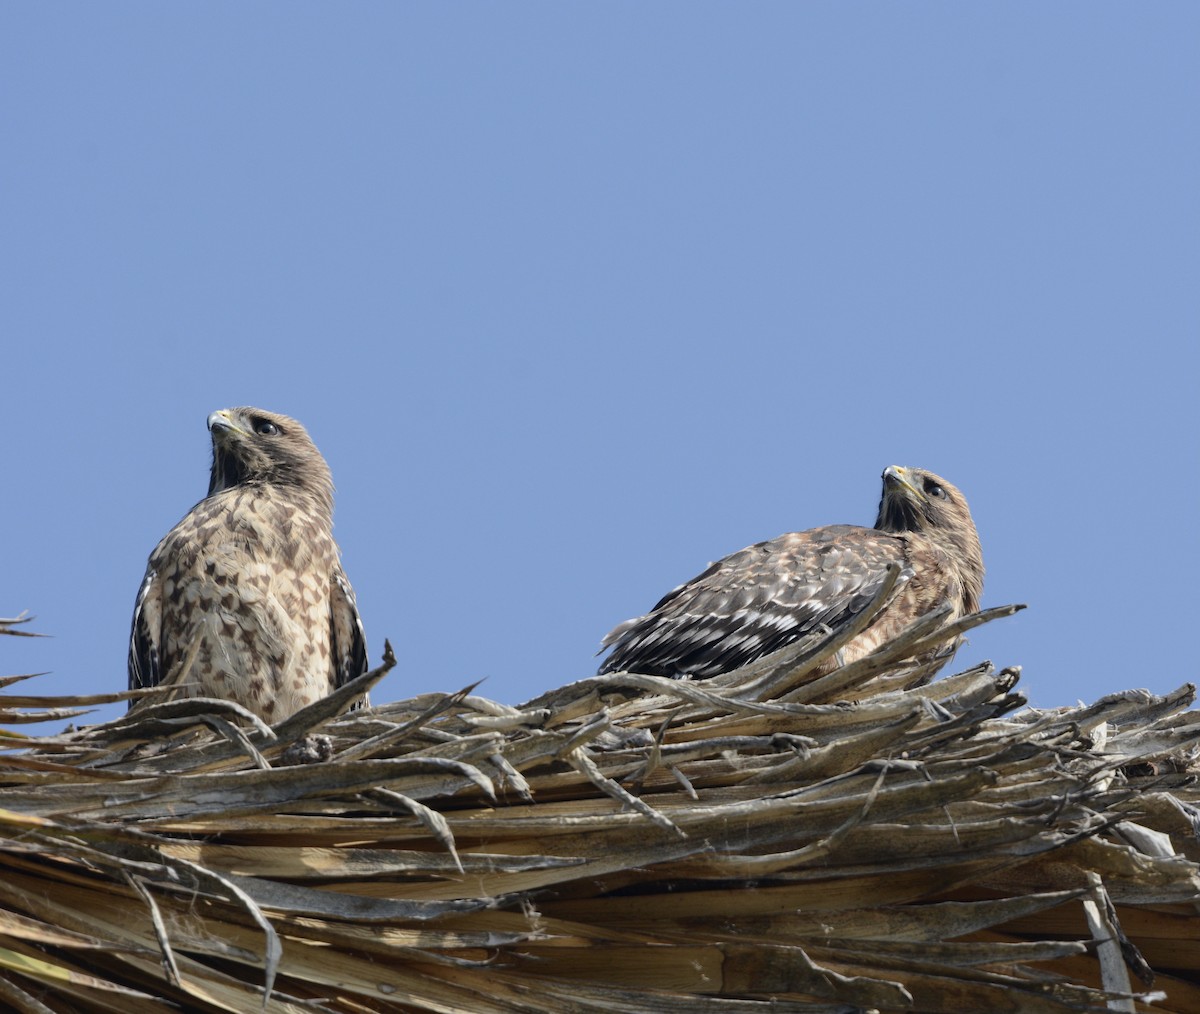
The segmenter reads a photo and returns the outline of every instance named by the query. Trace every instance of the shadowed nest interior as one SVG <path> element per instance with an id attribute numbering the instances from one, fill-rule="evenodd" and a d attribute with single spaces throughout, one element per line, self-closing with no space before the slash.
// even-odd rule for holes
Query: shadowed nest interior
<path id="1" fill-rule="evenodd" d="M 10 730 L 18 723 L 65 718 L 129 694 L 65 698 L 20 695 L 19 676 L 0 681 L 0 725 L 9 728 L 0 757 L 0 1006 L 17 1011 L 184 1011 L 687 1012 L 1200 1010 L 1200 848 L 1194 762 L 1200 729 L 1192 685 L 1162 697 L 1138 690 L 1055 711 L 1030 710 L 1016 688 L 1020 672 L 984 664 L 931 683 L 912 659 L 947 630 L 932 614 L 868 657 L 813 678 L 844 636 L 799 642 L 736 672 L 698 682 L 616 673 L 575 682 L 515 708 L 461 690 L 350 712 L 347 707 L 391 668 L 394 658 L 272 729 L 232 703 L 204 699 L 152 702 L 117 721 L 29 739 Z M 956 620 L 952 634 L 1015 611 L 1011 606 Z M 18 621 L 0 621 L 0 633 L 22 633 Z"/>

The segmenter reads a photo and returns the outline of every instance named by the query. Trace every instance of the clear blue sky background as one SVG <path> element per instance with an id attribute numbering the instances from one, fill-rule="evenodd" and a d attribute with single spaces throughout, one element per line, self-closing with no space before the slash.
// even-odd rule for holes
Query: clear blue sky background
<path id="1" fill-rule="evenodd" d="M 129 616 L 149 549 L 206 491 L 209 411 L 248 402 L 302 419 L 330 463 L 339 489 L 336 528 L 376 660 L 388 636 L 401 659 L 377 701 L 487 678 L 480 691 L 510 704 L 593 671 L 600 636 L 714 559 L 756 540 L 831 522 L 872 523 L 886 464 L 927 466 L 960 486 L 971 500 L 989 566 L 985 604 L 1029 603 L 1028 611 L 978 631 L 954 663 L 1022 664 L 1031 701 L 1046 707 L 1136 686 L 1163 692 L 1198 675 L 1194 648 L 1200 555 L 1196 423 L 1200 256 L 1200 6 L 1193 3 L 685 3 L 4 4 L 0 11 L 0 335 L 4 414 L 0 616 L 29 610 L 50 640 L 0 640 L 0 674 L 49 669 L 32 687 L 62 694 L 124 688 Z"/>

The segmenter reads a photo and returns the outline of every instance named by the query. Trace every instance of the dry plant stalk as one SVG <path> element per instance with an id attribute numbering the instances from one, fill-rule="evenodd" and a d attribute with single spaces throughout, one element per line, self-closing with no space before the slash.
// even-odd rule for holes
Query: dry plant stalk
<path id="1" fill-rule="evenodd" d="M 271 730 L 227 701 L 158 701 L 113 722 L 35 738 L 4 732 L 0 777 L 0 1003 L 13 1011 L 458 1012 L 715 1012 L 1200 1010 L 1200 851 L 1194 770 L 1200 723 L 1190 684 L 1163 698 L 1138 690 L 1075 708 L 1033 712 L 1015 690 L 1020 672 L 983 664 L 932 683 L 910 660 L 934 634 L 938 620 L 920 623 L 869 658 L 815 680 L 807 676 L 838 644 L 803 642 L 729 675 L 695 683 L 621 673 L 579 681 L 512 708 L 461 690 L 351 712 L 348 707 L 395 664 L 389 647 L 382 666 Z M 47 697 L 0 693 L 0 725 L 65 717 L 129 694 Z M 954 632 L 1016 611 L 1006 607 L 965 619 Z"/>

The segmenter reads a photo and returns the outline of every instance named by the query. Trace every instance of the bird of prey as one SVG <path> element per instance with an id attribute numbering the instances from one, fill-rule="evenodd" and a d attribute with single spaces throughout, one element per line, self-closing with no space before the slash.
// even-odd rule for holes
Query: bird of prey
<path id="1" fill-rule="evenodd" d="M 177 695 L 214 697 L 238 702 L 269 723 L 276 723 L 366 671 L 365 639 L 353 592 L 343 570 L 332 533 L 333 485 L 330 469 L 303 427 L 293 419 L 253 407 L 220 410 L 207 417 L 214 450 L 208 494 L 165 536 L 151 554 L 134 609 L 128 664 L 130 690 L 164 684 L 178 687 Z"/>
<path id="2" fill-rule="evenodd" d="M 604 638 L 601 650 L 612 648 L 599 673 L 626 671 L 672 677 L 709 677 L 734 670 L 823 627 L 835 632 L 866 608 L 883 584 L 889 563 L 901 566 L 899 583 L 885 607 L 869 626 L 847 643 L 840 654 L 843 664 L 864 657 L 919 617 L 948 602 L 951 619 L 979 610 L 984 571 L 979 539 L 965 499 L 956 487 L 928 471 L 891 465 L 883 473 L 883 492 L 874 529 L 837 524 L 789 534 L 745 548 L 711 565 L 703 573 L 665 595 L 648 614 L 622 622 Z M 942 665 L 952 652 L 953 640 L 940 651 Z M 838 664 L 834 660 L 818 672 L 828 671 Z"/>

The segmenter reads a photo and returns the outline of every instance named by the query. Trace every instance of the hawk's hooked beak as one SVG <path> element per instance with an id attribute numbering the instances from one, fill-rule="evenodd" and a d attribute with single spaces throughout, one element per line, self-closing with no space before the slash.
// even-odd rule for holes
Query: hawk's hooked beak
<path id="1" fill-rule="evenodd" d="M 929 502 L 912 470 L 901 466 L 892 465 L 883 471 L 883 492 L 875 528 L 890 532 L 917 531 L 924 527 L 924 517 Z"/>
<path id="2" fill-rule="evenodd" d="M 247 431 L 239 425 L 230 411 L 224 409 L 212 413 L 207 419 L 207 426 L 214 438 L 219 438 L 225 431 L 230 431 L 244 435 L 250 435 Z"/>
<path id="3" fill-rule="evenodd" d="M 237 485 L 243 480 L 244 469 L 239 451 L 244 449 L 244 442 L 237 438 L 251 435 L 239 423 L 234 412 L 224 409 L 211 413 L 207 419 L 207 426 L 211 434 L 213 458 L 210 476 L 209 495 Z"/>
<path id="4" fill-rule="evenodd" d="M 924 499 L 924 494 L 912 483 L 909 470 L 901 466 L 892 466 L 886 468 L 883 473 L 883 479 L 885 490 L 889 493 L 899 493 L 919 500 Z"/>

